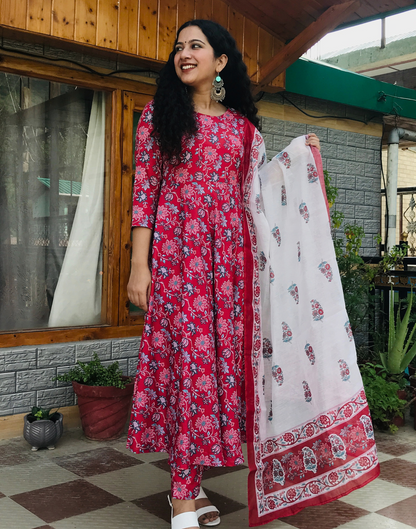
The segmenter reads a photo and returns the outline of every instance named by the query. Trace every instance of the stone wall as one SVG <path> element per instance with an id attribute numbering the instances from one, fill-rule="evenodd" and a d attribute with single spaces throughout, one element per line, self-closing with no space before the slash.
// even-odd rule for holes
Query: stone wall
<path id="1" fill-rule="evenodd" d="M 294 137 L 313 132 L 321 139 L 323 165 L 333 179 L 332 183 L 340 189 L 334 208 L 344 213 L 346 223 L 356 223 L 364 229 L 366 235 L 363 241 L 362 252 L 364 256 L 378 256 L 378 248 L 374 238 L 380 231 L 381 206 L 380 187 L 381 170 L 380 149 L 381 138 L 369 135 L 294 122 L 262 117 L 262 134 L 264 138 L 269 159 L 286 147 Z M 284 94 L 288 99 L 307 112 L 310 110 L 325 115 L 354 118 L 361 121 L 369 118 L 364 110 L 293 94 Z M 265 96 L 266 101 L 278 104 L 289 104 L 280 94 Z"/>
<path id="2" fill-rule="evenodd" d="M 70 384 L 58 382 L 52 380 L 56 375 L 66 373 L 77 361 L 88 362 L 96 351 L 105 366 L 117 360 L 124 375 L 135 375 L 137 367 L 140 337 L 116 340 L 106 340 L 25 347 L 21 347 L 6 349 L 0 349 L 0 416 L 29 412 L 34 405 L 48 408 L 76 405 L 75 395 Z"/>

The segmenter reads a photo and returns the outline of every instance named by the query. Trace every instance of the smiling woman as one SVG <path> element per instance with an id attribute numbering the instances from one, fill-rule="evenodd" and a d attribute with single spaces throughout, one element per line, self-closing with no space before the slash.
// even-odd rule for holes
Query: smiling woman
<path id="1" fill-rule="evenodd" d="M 243 461 L 242 442 L 248 437 L 250 523 L 261 523 L 302 510 L 306 503 L 320 504 L 351 491 L 377 475 L 377 457 L 366 467 L 372 475 L 349 472 L 358 456 L 350 454 L 347 485 L 339 485 L 335 461 L 329 471 L 336 479 L 329 489 L 322 486 L 328 469 L 319 472 L 320 483 L 308 497 L 291 506 L 306 478 L 302 463 L 316 473 L 317 466 L 311 445 L 292 447 L 296 438 L 290 431 L 290 453 L 278 454 L 281 447 L 266 449 L 261 445 L 266 436 L 278 439 L 287 429 L 312 419 L 344 397 L 348 403 L 362 387 L 359 374 L 349 386 L 336 387 L 328 398 L 310 371 L 292 376 L 281 361 L 281 332 L 275 321 L 288 320 L 287 329 L 303 319 L 296 307 L 311 313 L 310 301 L 301 294 L 312 271 L 302 268 L 316 259 L 310 257 L 310 231 L 304 238 L 296 238 L 320 218 L 317 234 L 326 233 L 325 244 L 333 250 L 325 204 L 316 166 L 323 177 L 318 149 L 314 154 L 305 145 L 320 146 L 316 135 L 298 138 L 294 154 L 284 153 L 265 166 L 266 157 L 246 68 L 233 38 L 225 29 L 209 20 L 195 20 L 182 25 L 166 66 L 162 69 L 155 98 L 143 110 L 136 137 L 136 167 L 132 210 L 133 248 L 128 294 L 131 301 L 146 311 L 127 446 L 134 452 L 168 452 L 171 471 L 172 529 L 195 529 L 202 525 L 219 525 L 219 513 L 200 488 L 204 468 L 242 465 Z M 296 172 L 286 183 L 287 197 L 280 207 L 282 185 L 273 186 L 273 179 L 282 175 L 279 164 L 285 169 L 312 171 L 316 179 L 303 178 L 309 188 L 302 187 L 303 198 L 291 191 L 300 187 Z M 293 272 L 297 278 L 289 289 L 295 302 L 284 315 L 271 319 L 277 305 L 286 309 L 286 301 L 279 298 L 271 310 L 267 302 L 288 288 L 279 278 Z M 338 434 L 360 421 L 355 420 L 320 434 L 327 447 L 332 438 L 344 464 L 346 450 Z M 287 261 L 273 261 L 276 236 L 268 247 L 270 234 L 279 233 L 281 247 L 292 242 Z M 279 219 L 271 230 L 265 207 L 271 199 L 273 214 L 281 214 L 294 234 L 286 238 Z M 341 348 L 351 371 L 355 350 L 348 340 Z M 299 354 L 299 365 L 305 358 L 305 344 L 293 337 L 293 347 Z M 343 320 L 337 338 L 345 339 L 345 312 L 335 307 Z M 269 191 L 262 195 L 259 172 L 269 185 Z M 263 363 L 260 348 L 267 341 L 268 355 Z M 359 394 L 360 411 L 366 412 L 366 399 Z M 281 399 L 287 399 L 291 413 L 286 413 Z M 278 494 L 285 499 L 269 501 L 270 495 Z M 300 243 L 305 257 L 299 265 Z M 374 442 L 368 442 L 365 449 L 374 451 Z M 328 358 L 333 365 L 332 350 L 327 349 Z M 334 296 L 343 305 L 342 292 Z M 312 239 L 318 253 L 323 248 Z M 338 381 L 339 365 L 334 363 Z M 307 357 L 307 370 L 313 365 Z M 296 218 L 286 216 L 288 209 Z"/>

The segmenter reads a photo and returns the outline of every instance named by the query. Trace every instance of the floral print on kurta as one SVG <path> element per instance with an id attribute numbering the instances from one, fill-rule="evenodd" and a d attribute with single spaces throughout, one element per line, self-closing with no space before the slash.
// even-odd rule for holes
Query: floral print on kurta
<path id="1" fill-rule="evenodd" d="M 241 442 L 245 424 L 243 385 L 243 284 L 244 274 L 241 187 L 245 118 L 231 109 L 218 118 L 196 113 L 198 133 L 184 142 L 180 161 L 176 166 L 164 163 L 163 179 L 160 174 L 160 155 L 157 142 L 152 135 L 152 103 L 143 110 L 136 137 L 136 168 L 133 203 L 133 225 L 154 229 L 152 253 L 152 284 L 148 311 L 145 318 L 127 446 L 134 452 L 168 451 L 170 464 L 175 468 L 188 469 L 190 465 L 231 466 L 243 463 Z"/>

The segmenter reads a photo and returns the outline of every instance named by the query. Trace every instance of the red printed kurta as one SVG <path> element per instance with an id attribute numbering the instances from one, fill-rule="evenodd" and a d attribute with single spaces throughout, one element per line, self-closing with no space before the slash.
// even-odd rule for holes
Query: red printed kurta
<path id="1" fill-rule="evenodd" d="M 136 169 L 133 203 L 133 225 L 154 229 L 152 256 L 152 284 L 148 311 L 145 318 L 128 440 L 128 445 L 133 452 L 168 451 L 170 465 L 187 470 L 190 465 L 229 466 L 242 464 L 241 438 L 245 425 L 243 385 L 243 334 L 244 250 L 241 189 L 246 119 L 232 109 L 217 118 L 197 113 L 198 134 L 184 142 L 180 162 L 175 166 L 164 164 L 162 179 L 160 154 L 156 140 L 151 136 L 153 106 L 149 104 L 145 107 L 138 127 L 136 141 Z"/>

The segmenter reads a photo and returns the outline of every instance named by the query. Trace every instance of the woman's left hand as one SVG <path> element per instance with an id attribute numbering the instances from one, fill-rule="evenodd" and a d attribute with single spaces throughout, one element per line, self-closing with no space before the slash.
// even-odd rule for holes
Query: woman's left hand
<path id="1" fill-rule="evenodd" d="M 309 133 L 306 138 L 306 142 L 305 142 L 307 146 L 313 146 L 319 149 L 317 150 L 321 150 L 319 138 L 313 133 Z"/>

